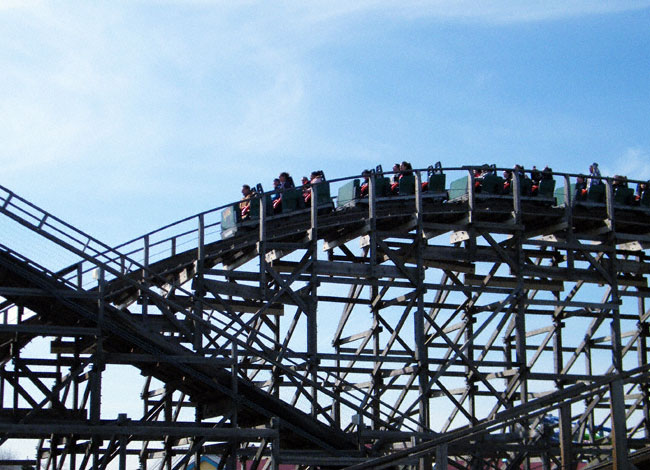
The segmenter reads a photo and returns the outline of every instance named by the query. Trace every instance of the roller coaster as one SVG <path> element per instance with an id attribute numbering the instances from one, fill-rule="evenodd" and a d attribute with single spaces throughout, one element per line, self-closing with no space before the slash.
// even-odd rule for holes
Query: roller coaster
<path id="1" fill-rule="evenodd" d="M 360 176 L 329 180 L 311 186 L 312 205 L 301 204 L 299 195 L 286 192 L 281 212 L 272 211 L 269 193 L 257 193 L 247 219 L 242 219 L 238 201 L 189 217 L 113 248 L 0 185 L 0 210 L 3 228 L 21 234 L 11 247 L 0 243 L 0 446 L 26 438 L 38 442 L 33 462 L 3 462 L 48 468 L 190 469 L 210 454 L 225 469 L 520 469 L 644 468 L 650 458 L 650 401 L 648 356 L 650 192 L 646 189 L 634 204 L 631 190 L 618 186 L 615 178 L 603 177 L 601 187 L 580 193 L 573 182 L 580 175 L 557 172 L 532 195 L 528 179 L 515 173 L 510 191 L 503 191 L 497 167 L 476 179 L 478 167 L 436 167 L 414 170 L 390 196 L 387 176 L 379 168 L 367 177 L 367 193 L 362 195 Z M 142 414 L 109 416 L 102 405 L 106 395 L 120 389 L 107 372 L 116 365 L 134 367 L 143 377 L 142 393 L 122 400 L 142 403 Z M 35 244 L 38 255 L 24 255 Z"/>

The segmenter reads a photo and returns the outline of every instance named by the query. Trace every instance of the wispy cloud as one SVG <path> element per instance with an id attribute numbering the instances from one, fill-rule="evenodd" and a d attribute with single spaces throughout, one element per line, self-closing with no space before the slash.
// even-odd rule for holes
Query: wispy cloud
<path id="1" fill-rule="evenodd" d="M 638 147 L 631 147 L 624 150 L 621 155 L 608 162 L 604 162 L 600 164 L 603 175 L 611 176 L 618 174 L 626 176 L 630 179 L 637 180 L 650 180 L 650 167 L 648 164 L 650 161 L 650 150 Z"/>
<path id="2" fill-rule="evenodd" d="M 21 9 L 21 10 L 38 8 L 43 7 L 45 2 L 42 0 L 3 0 L 0 4 L 0 12 L 4 11 Z"/>
<path id="3" fill-rule="evenodd" d="M 408 19 L 421 18 L 453 20 L 461 20 L 484 21 L 492 23 L 505 23 L 539 21 L 587 15 L 605 14 L 642 9 L 650 7 L 650 2 L 646 0 L 624 0 L 616 2 L 604 2 L 596 0 L 580 0 L 569 2 L 562 0 L 533 0 L 476 2 L 475 0 L 360 0 L 353 2 L 345 0 L 317 0 L 309 2 L 287 1 L 279 3 L 297 18 L 301 18 L 309 23 L 320 22 L 332 22 L 338 19 L 368 14 L 385 15 L 393 18 L 400 17 Z"/>
<path id="4" fill-rule="evenodd" d="M 305 66 L 310 48 L 333 38 L 339 23 L 370 15 L 408 19 L 419 18 L 466 19 L 496 22 L 527 21 L 590 14 L 598 14 L 650 7 L 650 0 L 607 2 L 584 0 L 569 3 L 560 0 L 475 2 L 467 0 L 360 0 L 352 3 L 346 0 L 286 1 L 270 5 L 263 2 L 212 2 L 196 0 L 172 0 L 162 3 L 143 0 L 126 5 L 76 3 L 65 8 L 37 0 L 6 0 L 0 3 L 6 34 L 0 33 L 5 51 L 0 54 L 3 67 L 0 96 L 0 137 L 5 146 L 0 158 L 5 171 L 18 171 L 31 164 L 74 162 L 87 157 L 90 151 L 118 145 L 113 158 L 131 153 L 125 150 L 141 149 L 140 158 L 159 150 L 179 114 L 193 114 L 187 124 L 195 127 L 194 141 L 226 151 L 275 150 L 287 145 L 300 127 L 310 96 L 305 86 Z M 148 19 L 138 8 L 144 7 L 165 16 L 164 5 L 194 13 L 174 27 L 158 25 L 162 18 Z M 189 41 L 185 32 L 201 25 L 202 34 Z M 205 92 L 212 86 L 220 87 L 221 92 Z"/>
<path id="5" fill-rule="evenodd" d="M 617 2 L 551 0 L 476 2 L 465 0 L 397 0 L 244 2 L 183 0 L 56 4 L 37 0 L 0 0 L 0 66 L 0 141 L 4 144 L 0 156 L 4 181 L 20 178 L 19 184 L 47 181 L 65 187 L 73 180 L 108 195 L 112 190 L 126 197 L 147 191 L 160 195 L 174 186 L 190 193 L 197 174 L 206 181 L 221 168 L 240 173 L 258 171 L 254 180 L 268 178 L 269 169 L 277 170 L 277 159 L 287 156 L 280 164 L 290 166 L 307 148 L 345 171 L 351 157 L 362 162 L 354 171 L 386 158 L 401 158 L 409 134 L 400 135 L 399 127 L 414 115 L 396 112 L 392 103 L 381 109 L 397 130 L 393 139 L 370 130 L 374 124 L 362 101 L 337 103 L 341 116 L 312 116 L 315 101 L 357 99 L 347 87 L 348 74 L 358 74 L 361 92 L 381 78 L 355 68 L 354 58 L 344 57 L 347 69 L 317 69 L 313 58 L 333 53 L 356 54 L 360 49 L 346 50 L 349 35 L 363 31 L 365 20 L 378 18 L 399 29 L 411 22 L 418 19 L 499 23 L 532 21 L 649 8 L 650 1 L 624 0 Z M 448 97 L 450 110 L 473 94 L 479 95 L 499 78 L 491 68 L 476 69 L 475 91 L 459 86 L 460 96 Z M 477 124 L 461 116 L 459 121 L 468 127 L 464 133 L 484 153 L 484 141 L 496 141 L 493 127 Z M 422 112 L 419 121 L 450 126 L 449 115 Z M 539 134 L 545 116 L 517 119 Z M 553 137 L 561 127 L 555 119 L 546 134 Z M 517 137 L 497 135 L 497 145 Z M 238 192 L 225 181 L 222 186 L 233 195 Z M 356 39 L 355 47 L 373 47 Z M 351 109 L 362 109 L 357 115 L 346 115 Z M 242 169 L 244 160 L 256 169 Z M 300 173 L 312 162 L 301 162 Z"/>

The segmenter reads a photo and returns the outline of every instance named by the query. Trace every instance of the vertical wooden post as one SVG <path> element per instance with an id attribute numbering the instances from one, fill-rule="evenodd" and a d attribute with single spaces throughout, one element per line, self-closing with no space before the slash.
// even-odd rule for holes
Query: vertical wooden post
<path id="1" fill-rule="evenodd" d="M 515 337 L 517 364 L 519 371 L 520 389 L 520 403 L 525 404 L 528 400 L 528 375 L 526 321 L 526 314 L 528 298 L 527 291 L 524 286 L 523 272 L 526 259 L 524 253 L 524 234 L 521 228 L 521 176 L 518 169 L 514 169 L 512 177 L 513 209 L 513 215 L 516 227 L 513 232 L 516 247 L 516 266 L 511 268 L 516 276 L 517 280 L 515 295 L 517 303 L 517 309 L 515 313 Z M 520 423 L 524 430 L 525 436 L 524 441 L 528 441 L 529 420 L 523 419 Z M 524 469 L 528 470 L 530 466 L 530 460 L 527 456 L 524 461 Z"/>
<path id="2" fill-rule="evenodd" d="M 196 273 L 195 277 L 196 281 L 195 293 L 196 299 L 194 303 L 194 314 L 198 317 L 202 319 L 203 315 L 203 309 L 202 300 L 205 294 L 205 290 L 203 284 L 204 278 L 205 256 L 205 227 L 204 214 L 198 215 L 198 245 L 197 250 Z M 203 347 L 203 329 L 200 321 L 194 320 L 193 344 L 195 351 L 201 351 Z"/>
<path id="3" fill-rule="evenodd" d="M 448 456 L 448 452 L 447 445 L 443 444 L 436 447 L 436 456 L 435 460 L 436 470 L 447 470 L 448 466 L 447 464 Z"/>
<path id="4" fill-rule="evenodd" d="M 648 347 L 647 343 L 648 331 L 648 324 L 643 319 L 645 315 L 645 298 L 641 296 L 638 299 L 638 303 L 639 321 L 637 326 L 639 335 L 637 351 L 638 363 L 639 367 L 643 366 L 648 363 Z M 642 399 L 643 406 L 644 426 L 645 435 L 646 439 L 650 438 L 650 386 L 646 383 L 641 383 L 640 387 L 643 398 Z M 638 261 L 641 262 L 641 258 L 640 255 Z"/>
<path id="5" fill-rule="evenodd" d="M 564 175 L 564 216 L 566 228 L 566 239 L 568 246 L 566 250 L 567 251 L 566 258 L 567 267 L 569 275 L 573 274 L 574 264 L 574 257 L 575 259 L 573 244 L 574 244 L 573 229 L 573 195 L 571 191 L 571 183 L 569 175 Z"/>
<path id="6" fill-rule="evenodd" d="M 318 346 L 317 309 L 317 277 L 315 267 L 318 257 L 318 195 L 319 183 L 311 185 L 311 211 L 310 215 L 311 227 L 309 233 L 310 249 L 312 264 L 310 270 L 311 274 L 310 279 L 310 298 L 308 304 L 309 311 L 304 313 L 307 315 L 307 347 L 308 365 L 310 378 L 315 385 L 318 381 L 318 358 L 317 360 Z M 317 388 L 314 384 L 311 389 L 312 398 L 311 409 L 312 416 L 316 416 L 318 408 L 318 393 Z"/>
<path id="7" fill-rule="evenodd" d="M 173 397 L 173 391 L 170 386 L 166 384 L 165 386 L 164 399 L 164 420 L 167 425 L 171 425 L 173 413 L 172 411 Z M 170 436 L 166 436 L 164 440 L 164 468 L 167 470 L 172 470 L 173 454 L 172 439 Z"/>
<path id="8" fill-rule="evenodd" d="M 415 355 L 418 366 L 418 383 L 419 393 L 422 398 L 419 402 L 419 431 L 426 431 L 430 426 L 429 405 L 430 391 L 428 369 L 429 371 L 428 349 L 426 344 L 425 329 L 424 294 L 425 269 L 423 261 L 423 253 L 425 240 L 422 226 L 423 206 L 421 180 L 421 175 L 418 170 L 415 174 L 415 201 L 416 235 L 415 241 L 416 247 L 417 276 L 415 288 L 417 295 L 417 307 L 414 318 Z M 420 459 L 419 466 L 420 470 L 428 470 L 432 468 L 432 456 L 428 454 Z"/>
<path id="9" fill-rule="evenodd" d="M 279 435 L 280 423 L 279 418 L 275 417 L 271 419 L 271 425 L 272 429 L 276 431 L 276 434 L 273 436 L 271 444 L 271 457 L 270 470 L 279 470 L 280 462 L 280 439 Z"/>
<path id="10" fill-rule="evenodd" d="M 376 178 L 383 178 L 383 174 L 373 174 L 369 179 L 368 198 L 368 202 L 369 239 L 368 252 L 370 276 L 369 275 L 370 291 L 369 297 L 372 315 L 373 341 L 373 354 L 378 357 L 380 348 L 379 341 L 379 306 L 377 300 L 379 294 L 378 281 L 376 275 L 377 251 L 376 217 L 377 191 Z M 374 362 L 374 369 L 375 372 L 372 377 L 372 392 L 371 405 L 373 417 L 371 425 L 373 429 L 378 429 L 380 420 L 380 390 L 382 385 L 381 366 L 380 362 Z M 361 421 L 358 425 L 358 431 L 362 426 Z"/>
<path id="11" fill-rule="evenodd" d="M 521 184 L 519 172 L 517 169 L 514 169 L 512 177 L 512 187 L 513 209 L 513 216 L 515 224 L 519 225 L 521 222 Z"/>
<path id="12" fill-rule="evenodd" d="M 104 369 L 103 346 L 103 323 L 105 311 L 105 276 L 103 268 L 98 268 L 98 297 L 97 304 L 98 308 L 96 344 L 95 353 L 93 357 L 93 367 L 89 386 L 91 387 L 90 392 L 90 419 L 91 423 L 96 424 L 100 423 L 101 411 L 101 385 L 102 373 Z"/>
<path id="13" fill-rule="evenodd" d="M 127 437 L 124 433 L 119 436 L 119 470 L 126 470 L 127 444 Z M 127 414 L 118 414 L 118 422 L 124 425 L 127 419 Z"/>
<path id="14" fill-rule="evenodd" d="M 468 193 L 467 191 L 468 197 L 468 223 L 474 223 L 473 217 L 475 206 L 475 180 L 473 170 L 471 167 L 468 171 Z"/>
<path id="15" fill-rule="evenodd" d="M 611 287 L 611 301 L 614 305 L 611 325 L 612 360 L 614 367 L 614 373 L 619 374 L 624 371 L 623 360 L 623 349 L 621 333 L 620 307 L 621 301 L 618 286 L 618 268 L 616 248 L 614 204 L 614 197 L 611 179 L 606 178 L 606 192 L 608 223 L 610 229 L 607 246 L 611 251 L 608 252 L 609 260 L 609 271 Z M 612 439 L 612 457 L 614 470 L 629 470 L 628 456 L 629 452 L 627 442 L 626 411 L 623 383 L 621 379 L 616 379 L 610 385 L 610 409 L 612 429 L 611 433 Z"/>
<path id="16" fill-rule="evenodd" d="M 145 235 L 143 239 L 144 243 L 144 263 L 143 261 L 144 268 L 142 274 L 142 284 L 145 289 L 148 285 L 148 282 L 146 278 L 148 274 L 149 265 L 150 249 L 150 240 L 149 235 Z M 148 305 L 149 301 L 148 296 L 142 295 L 142 291 L 139 292 L 142 298 L 142 316 L 143 324 L 147 324 Z"/>
<path id="17" fill-rule="evenodd" d="M 606 189 L 606 197 L 607 219 L 606 223 L 611 231 L 615 230 L 615 219 L 614 196 L 612 181 L 609 177 L 605 179 Z"/>
<path id="18" fill-rule="evenodd" d="M 627 470 L 629 469 L 626 422 L 623 384 L 621 380 L 615 380 L 610 385 L 610 410 L 612 417 L 612 461 L 614 470 Z"/>
<path id="19" fill-rule="evenodd" d="M 266 255 L 266 219 L 267 215 L 266 212 L 267 207 L 265 194 L 258 195 L 259 199 L 259 237 L 258 246 L 260 282 L 260 288 L 263 294 L 264 298 L 268 297 Z"/>
<path id="20" fill-rule="evenodd" d="M 562 470 L 573 470 L 572 434 L 571 421 L 571 409 L 569 404 L 560 406 L 560 418 L 559 422 L 560 440 L 560 453 Z"/>

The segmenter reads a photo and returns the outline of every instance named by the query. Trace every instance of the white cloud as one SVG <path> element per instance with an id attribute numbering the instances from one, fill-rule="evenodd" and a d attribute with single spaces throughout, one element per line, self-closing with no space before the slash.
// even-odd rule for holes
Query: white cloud
<path id="1" fill-rule="evenodd" d="M 631 147 L 626 149 L 623 153 L 612 161 L 608 162 L 604 162 L 600 164 L 602 174 L 608 176 L 612 176 L 616 174 L 626 176 L 630 179 L 635 180 L 650 180 L 650 152 L 646 149 L 638 147 Z"/>
<path id="2" fill-rule="evenodd" d="M 259 166 L 273 167 L 267 157 L 290 153 L 309 139 L 301 139 L 311 106 L 313 74 L 332 72 L 310 69 L 310 53 L 323 53 L 323 44 L 343 47 L 347 32 L 355 31 L 358 21 L 377 16 L 404 21 L 418 18 L 499 22 L 538 20 L 584 14 L 596 14 L 647 7 L 650 1 L 599 2 L 583 0 L 565 3 L 558 0 L 509 2 L 389 0 L 331 0 L 268 2 L 241 2 L 186 0 L 54 4 L 40 1 L 0 1 L 0 67 L 0 140 L 3 144 L 0 160 L 5 178 L 20 174 L 23 180 L 33 180 L 31 173 L 41 172 L 41 180 L 52 174 L 64 174 L 67 182 L 75 176 L 79 183 L 122 191 L 125 197 L 149 186 L 152 193 L 165 191 L 178 174 L 168 169 L 175 164 L 186 166 L 191 157 L 195 173 L 211 171 L 214 165 L 239 168 L 238 158 L 260 159 Z M 318 141 L 323 156 L 353 154 L 370 162 L 390 153 L 391 143 L 371 143 L 355 138 Z M 475 83 L 479 89 L 495 77 L 481 70 Z M 229 161 L 213 163 L 221 157 Z"/>
<path id="3" fill-rule="evenodd" d="M 45 2 L 42 0 L 2 0 L 0 3 L 0 12 L 4 11 L 22 9 L 22 10 L 29 9 L 39 8 L 43 6 Z"/>
<path id="4" fill-rule="evenodd" d="M 352 16 L 374 14 L 410 19 L 419 18 L 482 21 L 494 23 L 504 23 L 538 21 L 586 15 L 604 14 L 648 8 L 650 4 L 649 0 L 626 0 L 614 2 L 604 2 L 597 0 L 578 0 L 570 2 L 559 0 L 482 1 L 470 0 L 359 0 L 352 2 L 345 0 L 315 0 L 310 2 L 286 1 L 282 3 L 286 9 L 309 23 L 320 22 L 329 22 Z"/>

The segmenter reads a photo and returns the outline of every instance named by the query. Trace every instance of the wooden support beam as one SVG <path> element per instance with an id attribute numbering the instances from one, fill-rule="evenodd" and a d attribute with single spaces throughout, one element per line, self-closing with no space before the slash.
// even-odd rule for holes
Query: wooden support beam
<path id="1" fill-rule="evenodd" d="M 560 281 L 525 278 L 523 282 L 524 289 L 533 290 L 540 290 L 556 292 L 560 292 L 564 290 L 564 283 Z M 516 288 L 518 284 L 518 281 L 516 277 L 505 277 L 493 276 L 486 285 L 496 287 Z M 477 286 L 481 286 L 485 281 L 485 276 L 470 274 L 464 274 L 464 281 L 466 285 Z"/>
<path id="2" fill-rule="evenodd" d="M 258 287 L 251 286 L 228 282 L 217 281 L 209 279 L 205 279 L 203 282 L 207 289 L 220 295 L 235 296 L 250 299 L 261 300 L 263 296 L 261 289 Z"/>
<path id="3" fill-rule="evenodd" d="M 343 245 L 348 242 L 359 238 L 367 234 L 370 229 L 369 223 L 365 223 L 361 228 L 342 234 L 339 238 L 327 240 L 323 243 L 323 251 L 328 251 L 337 247 Z"/>
<path id="4" fill-rule="evenodd" d="M 342 276 L 365 278 L 370 277 L 370 266 L 366 265 L 361 265 L 349 263 L 343 263 L 323 261 L 315 261 L 313 268 L 317 275 Z M 390 278 L 398 278 L 403 279 L 407 277 L 398 268 L 390 266 L 375 266 L 374 270 L 377 277 Z M 405 268 L 408 272 L 412 272 L 415 277 L 417 271 L 415 268 Z"/>
<path id="5" fill-rule="evenodd" d="M 256 313 L 263 307 L 267 306 L 264 315 L 280 316 L 284 315 L 284 305 L 280 303 L 275 303 L 269 306 L 264 302 L 249 300 L 228 300 L 227 306 L 218 299 L 212 298 L 203 298 L 201 304 L 204 309 L 222 309 L 229 307 L 232 311 L 240 313 Z M 185 306 L 189 308 L 195 300 L 188 296 L 180 296 L 176 295 L 171 298 L 180 305 Z"/>

